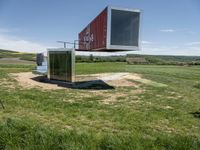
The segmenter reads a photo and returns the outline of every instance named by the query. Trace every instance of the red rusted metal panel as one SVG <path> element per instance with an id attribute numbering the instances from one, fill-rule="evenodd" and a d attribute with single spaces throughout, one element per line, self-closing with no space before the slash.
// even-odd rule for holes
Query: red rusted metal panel
<path id="1" fill-rule="evenodd" d="M 88 26 L 80 33 L 79 34 L 79 49 L 82 50 L 99 50 L 106 49 L 107 25 L 107 8 L 105 8 Z"/>

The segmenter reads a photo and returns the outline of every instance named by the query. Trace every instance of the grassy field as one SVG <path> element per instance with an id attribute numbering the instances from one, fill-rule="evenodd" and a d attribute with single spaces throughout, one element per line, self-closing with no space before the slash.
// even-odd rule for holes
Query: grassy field
<path id="1" fill-rule="evenodd" d="M 133 81 L 138 87 L 121 87 L 109 90 L 83 90 L 75 89 L 53 90 L 44 90 L 36 88 L 26 89 L 20 86 L 17 81 L 10 77 L 8 73 L 31 71 L 35 66 L 32 64 L 0 64 L 0 98 L 3 102 L 5 109 L 0 108 L 0 149 L 91 149 L 107 149 L 111 150 L 122 149 L 177 149 L 181 150 L 185 149 L 200 150 L 200 67 L 174 66 L 132 65 L 128 65 L 125 63 L 77 63 L 76 68 L 76 74 L 88 74 L 108 72 L 131 72 L 140 74 L 145 78 L 166 85 L 162 87 L 158 86 L 144 84 Z M 101 102 L 107 100 L 114 100 L 109 104 L 105 104 Z"/>
<path id="2" fill-rule="evenodd" d="M 20 52 L 12 51 L 8 50 L 4 50 L 0 49 L 0 59 L 3 58 L 11 58 L 11 62 L 13 57 L 14 59 L 18 58 L 20 60 L 31 61 L 35 61 L 36 59 L 36 54 L 34 53 L 28 53 L 22 52 L 24 53 Z M 14 62 L 13 63 L 17 62 L 16 63 L 20 62 L 18 61 L 16 61 Z"/>

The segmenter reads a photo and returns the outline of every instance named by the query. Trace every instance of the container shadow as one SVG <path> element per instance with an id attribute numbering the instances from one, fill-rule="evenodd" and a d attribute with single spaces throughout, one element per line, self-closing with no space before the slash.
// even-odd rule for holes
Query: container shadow
<path id="1" fill-rule="evenodd" d="M 86 89 L 97 90 L 103 90 L 116 89 L 112 86 L 111 86 L 102 80 L 94 80 L 82 81 L 78 81 L 73 83 L 60 81 L 58 80 L 50 80 L 45 76 L 40 76 L 32 78 L 31 77 L 32 80 L 43 83 L 55 84 L 60 87 L 75 89 L 83 89 L 88 90 Z"/>

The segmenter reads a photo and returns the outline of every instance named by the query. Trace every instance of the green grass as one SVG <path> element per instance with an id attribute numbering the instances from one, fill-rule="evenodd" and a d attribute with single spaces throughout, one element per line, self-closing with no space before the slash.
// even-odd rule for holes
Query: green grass
<path id="1" fill-rule="evenodd" d="M 68 89 L 58 90 L 42 90 L 37 88 L 27 89 L 20 86 L 14 79 L 9 76 L 9 73 L 16 72 L 29 71 L 34 68 L 34 65 L 10 64 L 0 64 L 0 98 L 3 102 L 6 109 L 0 109 L 0 149 L 97 149 L 181 149 L 200 149 L 200 117 L 197 115 L 200 109 L 200 93 L 199 89 L 200 73 L 200 67 L 175 66 L 137 65 L 128 65 L 124 63 L 77 63 L 76 68 L 76 74 L 88 74 L 108 72 L 131 72 L 141 74 L 143 77 L 166 86 L 147 85 L 140 82 L 133 81 L 139 87 L 119 87 L 114 89 L 101 91 L 89 90 Z M 115 99 L 111 104 L 105 104 L 102 102 L 108 99 Z M 134 92 L 140 90 L 144 91 L 140 93 Z"/>

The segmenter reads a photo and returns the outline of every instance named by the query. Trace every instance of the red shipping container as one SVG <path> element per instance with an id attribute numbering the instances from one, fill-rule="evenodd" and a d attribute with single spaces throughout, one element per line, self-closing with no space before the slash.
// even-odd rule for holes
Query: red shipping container
<path id="1" fill-rule="evenodd" d="M 133 50 L 139 50 L 139 39 L 140 17 L 140 12 L 139 10 L 123 8 L 110 7 L 106 7 L 84 30 L 83 28 L 83 31 L 79 33 L 79 49 L 77 50 L 95 51 L 99 50 L 110 51 Z"/>

